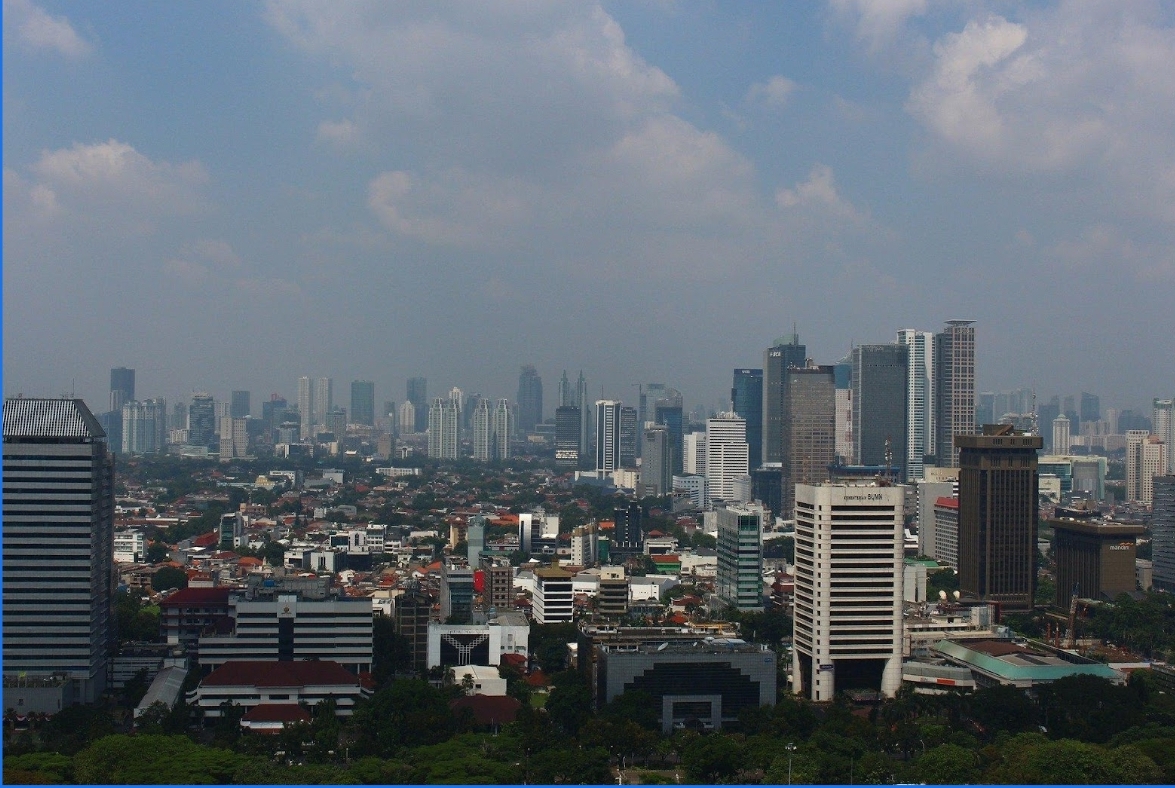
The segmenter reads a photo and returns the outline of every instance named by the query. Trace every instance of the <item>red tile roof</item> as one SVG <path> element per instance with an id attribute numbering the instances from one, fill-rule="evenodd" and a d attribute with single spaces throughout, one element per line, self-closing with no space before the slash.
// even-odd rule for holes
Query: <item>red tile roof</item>
<path id="1" fill-rule="evenodd" d="M 955 497 L 938 497 L 935 503 L 935 506 L 940 506 L 946 508 L 959 509 L 959 499 Z"/>
<path id="2" fill-rule="evenodd" d="M 312 718 L 303 708 L 296 704 L 260 704 L 250 709 L 241 720 L 251 722 L 280 722 L 284 723 L 299 722 L 309 722 Z"/>
<path id="3" fill-rule="evenodd" d="M 201 682 L 202 686 L 298 687 L 312 685 L 360 686 L 359 678 L 334 661 L 294 661 L 288 662 L 266 661 L 229 661 L 214 670 Z"/>
<path id="4" fill-rule="evenodd" d="M 203 606 L 218 605 L 227 606 L 230 589 L 226 587 L 217 587 L 213 588 L 187 588 L 179 590 L 160 603 L 161 607 Z"/>
<path id="5" fill-rule="evenodd" d="M 214 531 L 200 535 L 194 538 L 192 542 L 193 546 L 198 547 L 208 547 L 217 544 L 219 541 L 219 534 Z"/>

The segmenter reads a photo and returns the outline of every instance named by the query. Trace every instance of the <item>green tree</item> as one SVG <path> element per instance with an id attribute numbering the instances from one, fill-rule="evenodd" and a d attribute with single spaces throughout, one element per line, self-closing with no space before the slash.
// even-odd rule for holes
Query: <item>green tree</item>
<path id="1" fill-rule="evenodd" d="M 1144 704 L 1137 689 L 1127 686 L 1117 686 L 1108 680 L 1098 676 L 1078 675 L 1063 678 L 1039 688 L 1037 692 L 1038 700 L 1049 735 L 1055 738 L 1071 738 L 1090 742 L 1105 743 L 1116 733 L 1143 723 L 1145 717 Z"/>
<path id="2" fill-rule="evenodd" d="M 565 671 L 552 675 L 553 688 L 545 708 L 551 719 L 566 733 L 573 736 L 577 734 L 580 728 L 591 716 L 592 694 L 590 685 L 585 677 L 577 671 Z"/>
<path id="3" fill-rule="evenodd" d="M 999 731 L 1015 733 L 1034 729 L 1037 723 L 1037 714 L 1035 706 L 1022 689 L 1004 685 L 998 685 L 981 689 L 971 696 L 967 704 L 967 709 L 972 719 L 976 722 L 992 737 Z"/>
<path id="4" fill-rule="evenodd" d="M 227 750 L 205 747 L 194 743 L 184 736 L 143 735 L 137 736 L 114 735 L 103 738 L 77 754 L 74 759 L 75 780 L 83 784 L 208 784 L 229 782 L 245 758 Z"/>
<path id="5" fill-rule="evenodd" d="M 727 735 L 718 733 L 699 737 L 687 747 L 682 756 L 682 765 L 689 780 L 694 783 L 712 783 L 729 782 L 738 774 L 743 765 L 746 753 L 742 743 Z"/>
<path id="6" fill-rule="evenodd" d="M 615 697 L 600 710 L 601 717 L 615 721 L 630 721 L 644 729 L 657 732 L 660 728 L 659 704 L 655 703 L 653 696 L 645 690 L 628 690 Z"/>
<path id="7" fill-rule="evenodd" d="M 187 574 L 181 569 L 175 567 L 165 566 L 156 571 L 152 578 L 151 585 L 157 591 L 163 591 L 171 588 L 182 589 L 187 587 L 188 583 Z"/>
<path id="8" fill-rule="evenodd" d="M 411 645 L 407 638 L 396 632 L 394 621 L 388 616 L 376 615 L 373 620 L 373 634 L 372 675 L 377 687 L 381 687 L 389 681 L 396 672 L 411 669 Z"/>
<path id="9" fill-rule="evenodd" d="M 357 705 L 348 727 L 353 742 L 352 752 L 358 756 L 371 755 L 394 758 L 402 749 L 444 741 L 456 731 L 456 721 L 442 692 L 422 680 L 400 680 L 390 682 L 371 697 Z"/>
<path id="10" fill-rule="evenodd" d="M 145 558 L 147 563 L 154 564 L 160 563 L 168 560 L 170 556 L 170 549 L 168 545 L 161 541 L 153 541 L 147 548 Z"/>
<path id="11" fill-rule="evenodd" d="M 932 748 L 918 758 L 914 765 L 915 773 L 921 781 L 931 784 L 966 784 L 975 782 L 980 771 L 980 759 L 976 752 L 947 742 Z"/>
<path id="12" fill-rule="evenodd" d="M 46 749 L 69 755 L 75 754 L 94 741 L 114 733 L 115 727 L 112 711 L 108 706 L 94 704 L 69 706 L 56 713 L 41 730 L 41 737 Z"/>

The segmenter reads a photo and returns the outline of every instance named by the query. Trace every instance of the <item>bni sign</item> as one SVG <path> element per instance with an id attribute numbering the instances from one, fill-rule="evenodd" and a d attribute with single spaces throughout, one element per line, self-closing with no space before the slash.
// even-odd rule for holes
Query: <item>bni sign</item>
<path id="1" fill-rule="evenodd" d="M 818 670 L 822 672 L 833 671 L 835 666 L 832 664 L 821 664 L 818 669 Z"/>

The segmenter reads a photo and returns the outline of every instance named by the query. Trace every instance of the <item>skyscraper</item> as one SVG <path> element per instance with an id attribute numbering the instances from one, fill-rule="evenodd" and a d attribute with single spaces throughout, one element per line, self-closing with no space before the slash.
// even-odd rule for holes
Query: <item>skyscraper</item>
<path id="1" fill-rule="evenodd" d="M 1052 441 L 1051 444 L 1053 453 L 1059 455 L 1067 455 L 1070 450 L 1070 444 L 1071 426 L 1068 418 L 1064 415 L 1060 415 L 1052 421 L 1051 430 Z"/>
<path id="2" fill-rule="evenodd" d="M 1048 453 L 1057 454 L 1051 443 L 1051 430 L 1045 429 L 1043 425 L 1051 425 L 1056 418 L 1061 414 L 1060 400 L 1058 396 L 1054 396 L 1047 402 L 1039 405 L 1037 409 L 1037 423 L 1042 426 L 1041 432 L 1045 442 L 1045 448 Z M 981 426 L 985 423 L 995 423 L 994 419 L 990 421 L 976 421 Z"/>
<path id="3" fill-rule="evenodd" d="M 556 467 L 567 469 L 579 468 L 582 420 L 579 408 L 574 405 L 562 405 L 556 408 L 555 417 L 556 422 L 555 439 L 555 459 Z"/>
<path id="4" fill-rule="evenodd" d="M 850 354 L 833 365 L 835 392 L 835 453 L 839 462 L 850 465 L 855 463 L 853 433 L 852 387 L 852 358 Z"/>
<path id="5" fill-rule="evenodd" d="M 1100 399 L 1097 395 L 1084 392 L 1080 394 L 1080 422 L 1095 422 L 1101 419 Z M 1074 425 L 1079 428 L 1080 425 Z"/>
<path id="6" fill-rule="evenodd" d="M 437 397 L 433 399 L 428 412 L 428 457 L 438 459 L 457 459 L 459 455 L 459 434 L 458 407 L 450 398 Z"/>
<path id="7" fill-rule="evenodd" d="M 924 462 L 926 457 L 935 455 L 936 424 L 935 419 L 935 374 L 934 333 L 903 328 L 897 332 L 897 343 L 908 347 L 907 386 L 907 455 L 906 478 L 909 482 L 924 478 Z"/>
<path id="8" fill-rule="evenodd" d="M 999 603 L 1005 612 L 1031 611 L 1034 601 L 1039 482 L 1037 452 L 1044 445 L 1040 437 L 1018 433 L 1010 425 L 984 425 L 982 435 L 956 435 L 955 444 L 959 449 L 959 588 L 968 598 Z"/>
<path id="9" fill-rule="evenodd" d="M 909 347 L 899 344 L 887 345 L 860 345 L 852 350 L 852 401 L 854 452 L 855 462 L 860 465 L 883 465 L 900 469 L 896 472 L 904 479 L 907 467 L 908 413 L 908 369 Z"/>
<path id="10" fill-rule="evenodd" d="M 589 457 L 589 451 L 591 447 L 591 442 L 594 407 L 589 399 L 586 380 L 581 369 L 575 387 L 575 405 L 580 409 L 581 425 L 579 455 L 582 461 Z"/>
<path id="11" fill-rule="evenodd" d="M 414 405 L 414 427 L 410 429 L 402 420 L 402 428 L 406 431 L 423 432 L 428 428 L 429 404 L 427 396 L 427 379 L 423 377 L 413 377 L 408 379 L 407 384 L 406 399 Z"/>
<path id="12" fill-rule="evenodd" d="M 410 401 L 406 400 L 398 406 L 398 423 L 402 434 L 413 434 L 416 430 L 417 418 L 417 414 L 416 406 Z"/>
<path id="13" fill-rule="evenodd" d="M 490 400 L 482 399 L 477 404 L 472 415 L 471 423 L 473 460 L 489 460 L 491 456 L 491 443 L 492 431 L 490 405 Z"/>
<path id="14" fill-rule="evenodd" d="M 755 505 L 726 507 L 717 510 L 718 529 L 716 546 L 717 554 L 717 565 L 715 593 L 727 605 L 740 612 L 763 612 L 763 591 L 762 527 L 765 514 L 761 507 Z"/>
<path id="15" fill-rule="evenodd" d="M 211 447 L 216 436 L 215 406 L 213 398 L 210 394 L 200 392 L 192 395 L 189 407 L 188 425 L 189 435 L 188 445 Z"/>
<path id="16" fill-rule="evenodd" d="M 375 425 L 375 385 L 373 381 L 367 380 L 356 380 L 351 382 L 351 394 L 350 419 L 351 423 L 365 425 Z"/>
<path id="17" fill-rule="evenodd" d="M 596 462 L 595 467 L 598 472 L 611 472 L 620 468 L 620 426 L 622 405 L 620 401 L 599 400 L 595 403 L 597 412 L 596 423 Z"/>
<path id="18" fill-rule="evenodd" d="M 680 392 L 672 388 L 667 388 L 663 397 L 654 401 L 653 410 L 653 421 L 657 424 L 667 427 L 670 456 L 670 464 L 671 474 L 681 475 L 683 465 L 683 438 L 684 434 L 683 413 L 683 399 Z"/>
<path id="19" fill-rule="evenodd" d="M 165 400 L 159 398 L 143 401 L 129 401 L 123 404 L 121 415 L 121 423 L 122 453 L 139 455 L 165 452 L 167 443 L 167 409 Z"/>
<path id="20" fill-rule="evenodd" d="M 1153 584 L 1156 589 L 1175 592 L 1175 475 L 1161 475 L 1152 480 L 1153 498 L 1152 521 L 1151 526 L 1152 536 Z"/>
<path id="21" fill-rule="evenodd" d="M 1153 480 L 1155 476 L 1163 475 L 1167 466 L 1167 445 L 1158 435 L 1151 435 L 1147 430 L 1129 430 L 1126 434 L 1126 500 L 1149 505 L 1153 502 Z"/>
<path id="22" fill-rule="evenodd" d="M 638 442 L 637 412 L 635 408 L 622 406 L 620 410 L 619 423 L 619 433 L 618 437 L 620 465 L 625 468 L 633 468 L 637 467 L 636 461 Z"/>
<path id="23" fill-rule="evenodd" d="M 233 418 L 245 418 L 251 416 L 251 395 L 249 391 L 245 390 L 233 390 L 231 394 L 230 407 L 230 416 Z"/>
<path id="24" fill-rule="evenodd" d="M 669 494 L 672 488 L 672 458 L 671 435 L 667 427 L 660 425 L 645 427 L 642 433 L 642 459 L 640 483 L 644 496 L 663 496 Z"/>
<path id="25" fill-rule="evenodd" d="M 333 393 L 333 379 L 328 377 L 314 378 L 313 384 L 314 388 L 312 426 L 316 428 L 326 424 L 326 415 L 334 410 Z"/>
<path id="26" fill-rule="evenodd" d="M 791 519 L 793 510 L 796 484 L 818 484 L 828 479 L 828 467 L 835 460 L 835 392 L 833 366 L 814 366 L 801 368 L 792 366 L 785 373 L 782 425 L 783 446 L 781 468 L 783 479 L 783 517 Z"/>
<path id="27" fill-rule="evenodd" d="M 1153 402 L 1152 421 L 1152 432 L 1167 444 L 1167 467 L 1164 472 L 1168 474 L 1175 474 L 1175 399 L 1161 399 L 1155 398 Z"/>
<path id="28" fill-rule="evenodd" d="M 110 395 L 109 410 L 121 412 L 123 405 L 127 402 L 135 400 L 135 370 L 123 367 L 110 369 Z"/>
<path id="29" fill-rule="evenodd" d="M 575 392 L 567 375 L 567 371 L 563 370 L 558 389 L 558 406 L 568 406 L 575 405 Z"/>
<path id="30" fill-rule="evenodd" d="M 491 456 L 501 460 L 508 459 L 511 455 L 511 439 L 516 430 L 513 423 L 514 416 L 508 399 L 500 398 L 496 402 L 492 416 Z"/>
<path id="31" fill-rule="evenodd" d="M 751 470 L 759 467 L 763 459 L 763 369 L 742 368 L 734 370 L 731 397 L 733 411 L 746 421 L 746 439 L 749 449 L 749 466 Z"/>
<path id="32" fill-rule="evenodd" d="M 3 411 L 3 663 L 6 702 L 21 691 L 21 679 L 48 679 L 55 674 L 65 676 L 72 686 L 72 699 L 85 703 L 98 702 L 106 684 L 112 627 L 114 463 L 99 423 L 81 399 L 7 399 Z"/>
<path id="33" fill-rule="evenodd" d="M 748 445 L 746 441 L 746 423 L 742 417 L 732 412 L 718 414 L 707 421 L 705 471 L 708 495 L 713 499 L 728 501 L 736 500 L 734 488 L 735 480 L 748 474 Z"/>
<path id="34" fill-rule="evenodd" d="M 313 434 L 315 405 L 314 398 L 314 389 L 311 378 L 307 376 L 301 376 L 298 381 L 298 407 L 300 419 L 300 437 L 304 440 L 308 438 Z"/>
<path id="35" fill-rule="evenodd" d="M 524 434 L 533 432 L 536 425 L 542 422 L 543 408 L 542 383 L 536 369 L 533 365 L 524 365 L 521 369 L 518 388 L 518 430 Z"/>
<path id="36" fill-rule="evenodd" d="M 763 449 L 762 462 L 782 462 L 784 449 L 783 424 L 783 413 L 786 384 L 786 372 L 791 366 L 802 367 L 806 364 L 806 347 L 798 342 L 798 334 L 793 332 L 792 337 L 778 340 L 775 345 L 765 351 L 763 369 L 763 395 L 762 399 L 763 417 L 762 440 Z"/>
<path id="37" fill-rule="evenodd" d="M 962 320 L 950 320 L 943 331 L 935 336 L 934 352 L 935 374 L 935 421 L 937 433 L 935 443 L 938 466 L 958 466 L 958 449 L 954 438 L 958 435 L 975 434 L 975 344 L 974 321 Z"/>

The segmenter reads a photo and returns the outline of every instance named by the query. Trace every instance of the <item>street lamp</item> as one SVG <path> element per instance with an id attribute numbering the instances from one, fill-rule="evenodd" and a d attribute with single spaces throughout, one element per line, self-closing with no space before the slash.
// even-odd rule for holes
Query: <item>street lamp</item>
<path id="1" fill-rule="evenodd" d="M 788 753 L 788 784 L 791 785 L 792 781 L 792 758 L 793 754 L 797 748 L 795 744 L 789 742 L 785 747 Z"/>

